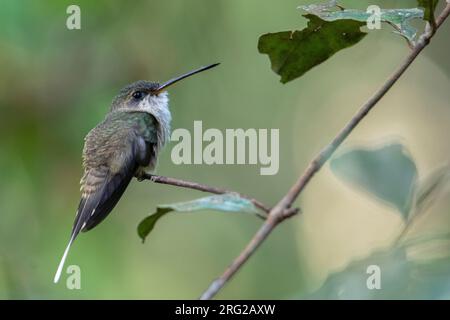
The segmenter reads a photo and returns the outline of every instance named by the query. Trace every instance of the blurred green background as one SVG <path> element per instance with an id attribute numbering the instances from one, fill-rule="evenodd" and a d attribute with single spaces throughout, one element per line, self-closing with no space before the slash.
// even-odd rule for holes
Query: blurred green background
<path id="1" fill-rule="evenodd" d="M 139 79 L 164 80 L 202 65 L 221 61 L 220 67 L 179 84 L 170 90 L 173 128 L 193 128 L 193 120 L 203 120 L 203 128 L 280 128 L 280 170 L 276 176 L 261 176 L 256 165 L 174 165 L 170 158 L 171 142 L 160 157 L 157 173 L 232 189 L 254 196 L 272 205 L 283 195 L 312 158 L 338 131 L 358 108 L 383 82 L 409 51 L 403 40 L 386 27 L 372 32 L 357 46 L 342 51 L 301 78 L 283 86 L 270 68 L 268 57 L 257 52 L 257 41 L 260 34 L 304 28 L 306 21 L 295 7 L 315 1 L 224 0 L 120 1 L 25 1 L 3 0 L 0 9 L 0 299 L 61 298 L 164 299 L 197 298 L 213 279 L 218 276 L 251 238 L 262 222 L 252 216 L 209 212 L 168 216 L 160 221 L 146 243 L 142 244 L 136 233 L 137 224 L 159 204 L 188 200 L 204 195 L 199 192 L 134 180 L 109 218 L 96 229 L 79 237 L 72 248 L 66 266 L 74 264 L 81 266 L 81 290 L 67 290 L 64 276 L 57 286 L 51 281 L 67 241 L 79 199 L 83 138 L 104 116 L 113 97 L 122 86 Z M 401 230 L 403 222 L 395 210 L 339 180 L 326 164 L 297 202 L 304 213 L 281 225 L 248 263 L 217 297 L 222 298 L 288 298 L 301 297 L 317 290 L 330 273 L 341 270 L 352 261 L 388 246 Z M 414 158 L 420 178 L 449 160 L 450 89 L 450 25 L 448 21 L 405 75 L 347 140 L 343 146 L 377 145 L 394 139 L 403 143 Z M 430 210 L 425 223 L 429 230 L 449 231 L 450 197 L 443 196 Z M 344 7 L 364 9 L 371 4 L 378 4 L 383 8 L 416 7 L 416 1 L 340 1 Z M 81 30 L 66 30 L 66 9 L 71 3 L 81 6 Z M 442 250 L 442 246 L 425 250 L 427 255 Z M 448 291 L 439 297 L 450 297 Z"/>

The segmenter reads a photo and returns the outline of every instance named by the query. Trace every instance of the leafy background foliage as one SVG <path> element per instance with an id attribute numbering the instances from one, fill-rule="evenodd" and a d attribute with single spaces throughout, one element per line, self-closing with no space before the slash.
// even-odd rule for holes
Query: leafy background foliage
<path id="1" fill-rule="evenodd" d="M 426 214 L 429 208 L 437 199 L 450 191 L 449 169 L 447 165 L 434 171 L 421 181 L 417 180 L 417 170 L 412 158 L 402 145 L 394 143 L 370 150 L 363 148 L 356 148 L 346 152 L 332 160 L 331 167 L 336 175 L 367 191 L 379 199 L 394 206 L 402 216 L 405 226 L 391 246 L 384 251 L 375 253 L 367 258 L 352 263 L 342 271 L 332 274 L 318 291 L 311 298 L 344 299 L 450 299 L 450 241 L 450 232 L 446 234 L 421 232 L 420 224 L 416 229 L 418 218 Z M 367 279 L 368 267 L 374 265 L 379 267 L 383 281 L 382 290 L 369 290 L 366 284 Z M 428 245 L 426 252 L 432 253 L 432 258 L 423 259 L 411 258 L 407 253 L 417 247 Z M 409 234 L 414 227 L 417 234 L 411 240 Z"/>
<path id="2" fill-rule="evenodd" d="M 186 82 L 170 91 L 175 127 L 192 128 L 193 120 L 203 120 L 204 128 L 280 128 L 280 172 L 274 177 L 259 176 L 257 166 L 176 166 L 170 162 L 170 144 L 160 159 L 158 173 L 218 185 L 251 194 L 272 204 L 279 199 L 314 154 L 333 137 L 359 106 L 382 82 L 409 50 L 400 38 L 392 35 L 392 27 L 369 33 L 358 44 L 340 51 L 296 80 L 282 85 L 270 70 L 268 55 L 258 54 L 257 45 L 259 35 L 285 30 L 301 30 L 307 27 L 307 21 L 296 8 L 313 1 L 290 0 L 279 3 L 258 0 L 188 1 L 136 1 L 132 3 L 109 1 L 78 1 L 82 9 L 82 32 L 65 30 L 67 1 L 47 2 L 5 0 L 0 11 L 0 151 L 0 298 L 194 298 L 224 269 L 261 223 L 252 215 L 217 213 L 209 210 L 183 214 L 171 213 L 162 218 L 143 245 L 136 233 L 136 226 L 161 204 L 182 202 L 203 197 L 198 192 L 135 181 L 108 220 L 92 232 L 84 234 L 77 239 L 67 263 L 80 265 L 82 272 L 82 290 L 68 291 L 63 284 L 53 285 L 52 279 L 69 234 L 79 197 L 78 183 L 81 173 L 81 152 L 84 136 L 104 115 L 112 98 L 121 86 L 138 79 L 164 80 L 194 67 L 218 61 L 223 64 L 214 71 Z M 337 291 L 325 280 L 374 255 L 378 262 L 396 260 L 402 267 L 403 249 L 415 257 L 414 264 L 445 256 L 445 239 L 421 242 L 420 249 L 410 243 L 416 237 L 430 239 L 448 233 L 450 200 L 435 170 L 449 160 L 450 148 L 445 141 L 450 119 L 449 66 L 448 61 L 450 27 L 447 23 L 415 64 L 343 146 L 341 155 L 357 148 L 372 150 L 395 141 L 405 147 L 417 170 L 418 192 L 422 201 L 413 203 L 422 211 L 399 249 L 390 249 L 405 225 L 405 220 L 395 206 L 333 172 L 330 165 L 325 167 L 299 201 L 304 213 L 281 226 L 218 298 L 267 298 L 306 297 L 327 284 L 321 296 L 334 297 Z M 416 1 L 377 1 L 382 8 L 409 8 L 417 6 Z M 375 1 L 342 1 L 343 7 L 363 10 Z M 347 282 L 339 275 L 335 282 L 345 286 Z M 438 274 L 439 262 L 428 274 Z M 443 289 L 432 281 L 425 284 Z"/>
<path id="3" fill-rule="evenodd" d="M 339 156 L 334 158 L 331 163 L 331 168 L 338 176 L 371 193 L 378 198 L 391 204 L 401 213 L 403 217 L 407 218 L 411 207 L 416 179 L 417 179 L 417 169 L 411 156 L 407 154 L 402 145 L 398 144 L 392 144 L 375 149 L 368 150 L 363 148 L 348 151 Z"/>
<path id="4" fill-rule="evenodd" d="M 307 71 L 326 60 L 338 51 L 358 43 L 367 34 L 359 30 L 374 13 L 373 11 L 350 9 L 346 9 L 336 0 L 330 0 L 326 2 L 299 6 L 298 8 L 309 13 L 303 16 L 309 20 L 308 27 L 300 31 L 291 31 L 266 34 L 260 37 L 258 46 L 260 53 L 269 55 L 273 71 L 281 76 L 281 82 L 285 83 L 301 76 Z M 416 27 L 411 26 L 411 21 L 415 19 L 422 19 L 434 22 L 434 11 L 438 1 L 418 1 L 419 8 L 380 9 L 379 17 L 380 21 L 394 27 L 394 32 L 406 38 L 408 42 L 413 44 L 417 33 Z"/>

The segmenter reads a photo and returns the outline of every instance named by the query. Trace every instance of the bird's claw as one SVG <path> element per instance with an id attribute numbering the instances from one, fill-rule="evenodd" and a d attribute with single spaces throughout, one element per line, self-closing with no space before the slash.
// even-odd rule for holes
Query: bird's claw
<path id="1" fill-rule="evenodd" d="M 145 179 L 146 181 L 146 177 L 145 173 L 141 173 L 137 175 L 136 176 L 137 180 L 140 182 L 144 181 Z"/>

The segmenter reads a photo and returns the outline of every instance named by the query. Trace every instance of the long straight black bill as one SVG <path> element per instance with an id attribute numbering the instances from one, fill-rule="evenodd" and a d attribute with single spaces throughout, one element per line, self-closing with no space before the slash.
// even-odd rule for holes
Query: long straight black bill
<path id="1" fill-rule="evenodd" d="M 220 64 L 221 63 L 215 63 L 192 71 L 175 78 L 172 79 L 160 85 L 155 91 L 155 93 L 158 93 L 164 90 L 168 87 L 183 79 L 184 79 L 198 73 L 205 71 L 214 67 Z"/>

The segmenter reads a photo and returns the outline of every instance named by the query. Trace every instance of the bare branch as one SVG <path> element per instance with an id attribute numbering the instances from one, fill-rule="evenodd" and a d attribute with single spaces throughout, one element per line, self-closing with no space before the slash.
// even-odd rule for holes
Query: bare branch
<path id="1" fill-rule="evenodd" d="M 218 279 L 217 278 L 202 295 L 200 299 L 204 300 L 213 298 L 233 276 L 245 263 L 268 236 L 282 221 L 296 213 L 296 210 L 289 210 L 293 203 L 311 179 L 321 168 L 353 130 L 365 117 L 369 112 L 391 88 L 403 74 L 420 53 L 429 43 L 435 32 L 442 24 L 450 14 L 450 1 L 447 0 L 447 5 L 436 21 L 436 29 L 428 28 L 421 36 L 410 53 L 398 68 L 386 81 L 383 85 L 359 110 L 337 135 L 310 163 L 304 172 L 298 179 L 288 192 L 270 212 L 269 216 L 248 244 L 240 254 Z"/>

